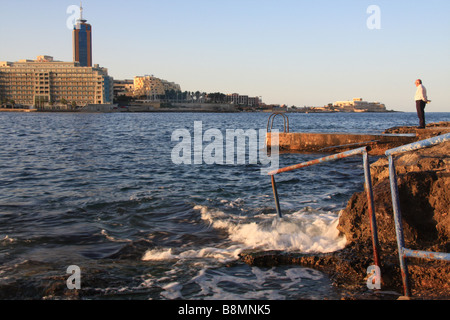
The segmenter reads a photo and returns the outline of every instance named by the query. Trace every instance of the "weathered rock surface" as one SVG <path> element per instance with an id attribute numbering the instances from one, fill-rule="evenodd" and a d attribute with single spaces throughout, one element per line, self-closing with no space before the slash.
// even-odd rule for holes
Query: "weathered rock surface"
<path id="1" fill-rule="evenodd" d="M 278 252 L 243 253 L 241 257 L 247 264 L 270 266 L 282 264 L 295 264 L 318 269 L 328 274 L 338 289 L 342 290 L 342 299 L 396 299 L 403 291 L 399 263 L 388 168 L 388 159 L 383 157 L 371 165 L 371 171 L 380 250 L 382 281 L 382 290 L 380 294 L 366 288 L 367 267 L 374 264 L 370 223 L 368 212 L 367 198 L 365 192 L 354 194 L 341 214 L 338 229 L 346 236 L 347 246 L 342 250 L 328 254 L 298 254 Z M 400 204 L 403 221 L 406 248 L 421 250 L 450 253 L 450 141 L 435 146 L 402 154 L 395 158 Z M 408 258 L 407 261 L 413 297 L 423 299 L 450 299 L 450 262 Z M 450 123 L 429 124 L 430 131 L 407 127 L 390 129 L 399 133 L 410 133 L 412 129 L 417 132 L 419 140 L 446 133 Z M 387 291 L 393 291 L 399 294 L 382 294 Z"/>
<path id="2" fill-rule="evenodd" d="M 450 221 L 449 209 L 450 203 L 450 159 L 449 155 L 450 143 L 448 142 L 437 146 L 404 154 L 395 159 L 401 212 L 402 211 L 405 240 L 406 244 L 426 247 L 431 243 L 443 250 L 449 251 Z M 380 243 L 384 244 L 396 241 L 396 237 L 392 212 L 392 205 L 388 167 L 388 162 L 386 158 L 381 158 L 371 166 L 371 171 L 376 211 L 377 224 L 379 232 Z M 350 242 L 365 240 L 371 237 L 370 227 L 361 222 L 368 219 L 366 195 L 362 193 L 357 193 L 351 198 L 340 219 L 339 230 L 343 232 Z"/>
<path id="3" fill-rule="evenodd" d="M 417 133 L 418 140 L 427 139 L 431 137 L 441 135 L 450 132 L 450 122 L 441 121 L 443 122 L 433 123 L 427 124 L 425 129 L 420 129 L 416 127 L 406 126 L 389 128 L 382 133 L 386 134 L 406 134 Z"/>

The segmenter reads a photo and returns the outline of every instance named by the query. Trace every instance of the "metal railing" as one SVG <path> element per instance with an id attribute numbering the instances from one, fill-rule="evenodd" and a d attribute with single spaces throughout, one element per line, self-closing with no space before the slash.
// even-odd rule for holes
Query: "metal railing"
<path id="1" fill-rule="evenodd" d="M 272 171 L 267 174 L 271 176 L 272 187 L 275 201 L 276 209 L 279 218 L 282 218 L 276 182 L 275 181 L 275 175 L 280 173 L 287 172 L 314 165 L 326 162 L 345 158 L 361 154 L 363 156 L 363 160 L 365 180 L 365 189 L 368 200 L 368 206 L 370 218 L 370 223 L 372 235 L 372 241 L 374 257 L 374 262 L 377 267 L 380 267 L 379 244 L 378 237 L 375 214 L 375 210 L 369 161 L 368 156 L 367 147 L 364 147 L 356 149 L 332 155 L 290 166 L 280 169 Z"/>
<path id="2" fill-rule="evenodd" d="M 450 254 L 448 253 L 423 251 L 417 250 L 412 250 L 405 247 L 402 220 L 400 207 L 398 189 L 397 178 L 393 156 L 403 153 L 429 147 L 443 142 L 450 141 L 450 133 L 449 133 L 435 137 L 388 150 L 385 153 L 389 160 L 389 171 L 394 217 L 397 241 L 401 271 L 404 293 L 405 297 L 410 297 L 411 295 L 408 270 L 406 260 L 407 257 L 421 258 L 439 260 L 445 260 L 450 261 Z"/>

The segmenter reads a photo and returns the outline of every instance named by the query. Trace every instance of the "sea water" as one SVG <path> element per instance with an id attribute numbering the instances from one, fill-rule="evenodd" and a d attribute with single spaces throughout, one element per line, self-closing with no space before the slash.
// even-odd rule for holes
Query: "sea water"
<path id="1" fill-rule="evenodd" d="M 239 254 L 245 250 L 282 250 L 288 252 L 319 253 L 336 251 L 344 247 L 347 240 L 336 229 L 341 211 L 353 193 L 363 191 L 363 170 L 361 157 L 353 157 L 302 169 L 276 176 L 282 217 L 277 216 L 269 176 L 261 174 L 261 165 L 253 163 L 199 164 L 175 164 L 170 156 L 176 144 L 170 137 L 176 129 L 193 130 L 195 122 L 201 121 L 204 130 L 217 129 L 225 134 L 226 130 L 266 130 L 269 113 L 126 113 L 104 114 L 56 113 L 0 113 L 0 299 L 58 299 L 66 297 L 69 290 L 66 280 L 72 275 L 66 272 L 69 266 L 79 266 L 79 297 L 87 299 L 277 299 L 332 299 L 340 297 L 326 275 L 316 270 L 297 266 L 285 266 L 266 268 L 246 265 L 239 260 Z M 418 124 L 415 113 L 343 114 L 289 114 L 290 132 L 335 132 L 380 133 L 389 127 Z M 314 154 L 280 154 L 279 163 L 281 167 L 315 159 L 324 155 Z M 428 113 L 427 122 L 450 121 L 450 113 Z M 283 122 L 274 122 L 277 129 L 283 130 Z"/>

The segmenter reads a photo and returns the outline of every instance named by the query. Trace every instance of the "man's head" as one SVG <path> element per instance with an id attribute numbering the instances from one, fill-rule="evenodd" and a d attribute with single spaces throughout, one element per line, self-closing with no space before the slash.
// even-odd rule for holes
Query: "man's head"
<path id="1" fill-rule="evenodd" d="M 415 85 L 418 86 L 422 84 L 422 80 L 421 79 L 417 79 L 415 82 Z"/>

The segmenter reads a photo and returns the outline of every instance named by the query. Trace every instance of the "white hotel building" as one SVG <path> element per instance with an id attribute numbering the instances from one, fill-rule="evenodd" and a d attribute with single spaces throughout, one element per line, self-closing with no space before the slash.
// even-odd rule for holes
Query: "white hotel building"
<path id="1" fill-rule="evenodd" d="M 385 105 L 378 102 L 371 102 L 363 101 L 362 98 L 356 98 L 352 100 L 354 101 L 338 101 L 334 102 L 333 106 L 339 109 L 344 112 L 346 111 L 351 112 L 382 112 L 386 111 L 386 109 Z"/>
<path id="2" fill-rule="evenodd" d="M 107 69 L 95 65 L 92 67 L 84 67 L 80 66 L 79 62 L 68 62 L 54 61 L 52 56 L 38 56 L 36 60 L 20 60 L 16 62 L 0 62 L 0 101 L 12 101 L 16 104 L 27 106 L 38 106 L 43 107 L 55 105 L 62 105 L 63 102 L 78 106 L 85 106 L 91 104 L 111 104 L 113 101 L 113 78 L 109 76 Z"/>

